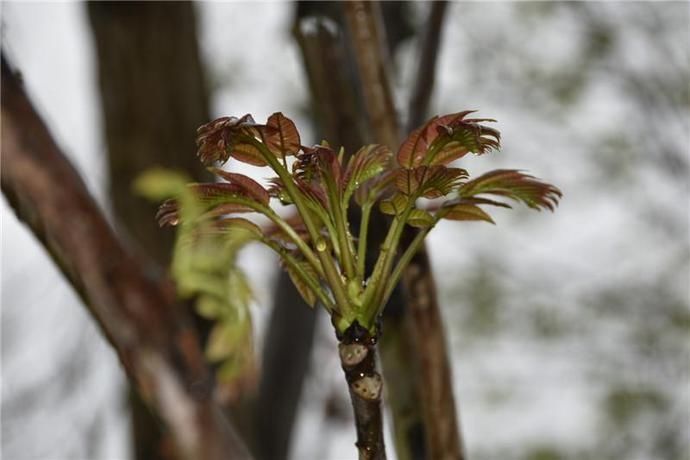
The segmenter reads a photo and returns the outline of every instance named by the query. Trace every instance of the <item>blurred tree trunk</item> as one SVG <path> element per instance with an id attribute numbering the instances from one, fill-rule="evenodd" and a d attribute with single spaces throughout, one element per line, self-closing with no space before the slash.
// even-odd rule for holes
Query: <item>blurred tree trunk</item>
<path id="1" fill-rule="evenodd" d="M 87 8 L 95 42 L 109 172 L 109 186 L 116 227 L 139 256 L 154 261 L 160 271 L 169 265 L 175 232 L 161 232 L 154 219 L 156 205 L 132 193 L 131 182 L 144 170 L 156 166 L 180 169 L 197 180 L 208 179 L 195 155 L 194 135 L 196 128 L 209 119 L 208 97 L 197 40 L 195 11 L 191 2 L 87 2 Z M 161 434 L 159 425 L 135 393 L 130 390 L 134 451 L 136 460 L 170 459 L 172 442 Z M 197 318 L 201 338 L 205 337 L 207 326 Z"/>

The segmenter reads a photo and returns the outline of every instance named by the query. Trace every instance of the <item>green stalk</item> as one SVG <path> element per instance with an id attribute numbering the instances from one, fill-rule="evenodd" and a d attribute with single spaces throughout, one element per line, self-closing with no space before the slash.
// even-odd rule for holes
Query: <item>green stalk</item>
<path id="1" fill-rule="evenodd" d="M 373 204 L 370 202 L 366 202 L 362 207 L 362 211 L 359 235 L 357 258 L 358 267 L 356 268 L 361 279 L 365 279 L 365 261 L 366 257 L 367 241 L 369 221 Z"/>
<path id="2" fill-rule="evenodd" d="M 382 302 L 379 308 L 382 308 L 387 302 L 400 279 L 403 271 L 410 262 L 413 257 L 420 248 L 424 241 L 424 239 L 436 223 L 426 229 L 419 231 L 418 233 L 399 259 L 391 275 L 388 279 Z M 381 310 L 377 313 L 380 314 Z"/>
<path id="3" fill-rule="evenodd" d="M 403 213 L 395 217 L 384 242 L 381 249 L 381 253 L 374 268 L 374 272 L 365 292 L 365 305 L 367 306 L 368 322 L 373 322 L 373 320 L 383 307 L 383 303 L 384 295 L 387 283 L 382 282 L 382 278 L 390 273 L 395 256 L 405 225 L 414 207 L 417 196 L 413 195 L 408 197 L 408 202 Z"/>
<path id="4" fill-rule="evenodd" d="M 313 267 L 319 275 L 324 276 L 324 271 L 319 261 L 311 249 L 299 235 L 295 232 L 293 228 L 274 211 L 269 207 L 261 204 L 255 201 L 239 197 L 232 197 L 230 198 L 224 197 L 224 202 L 234 203 L 246 206 L 259 213 L 264 215 L 285 232 L 292 242 L 295 243 L 306 259 Z"/>
<path id="5" fill-rule="evenodd" d="M 327 281 L 339 306 L 346 307 L 349 311 L 349 303 L 346 296 L 344 284 L 341 279 L 332 257 L 325 250 L 318 250 L 319 243 L 323 241 L 318 232 L 312 220 L 306 205 L 304 203 L 302 194 L 297 188 L 288 170 L 280 163 L 272 152 L 262 143 L 252 137 L 248 137 L 247 141 L 257 148 L 272 169 L 276 172 L 283 183 L 286 191 L 292 200 L 301 216 L 316 248 Z"/>
<path id="6" fill-rule="evenodd" d="M 311 288 L 328 312 L 331 313 L 335 311 L 335 304 L 325 293 L 319 284 L 310 274 L 305 271 L 294 257 L 275 241 L 267 238 L 261 238 L 260 241 L 277 253 L 280 258 L 294 270 L 307 285 Z"/>
<path id="7" fill-rule="evenodd" d="M 328 195 L 329 202 L 332 208 L 331 213 L 334 217 L 338 244 L 340 249 L 340 259 L 348 279 L 353 279 L 355 275 L 354 261 L 352 260 L 353 255 L 350 249 L 347 237 L 347 231 L 343 216 L 341 203 L 338 197 L 337 191 L 334 184 L 330 181 L 325 181 Z"/>
<path id="8" fill-rule="evenodd" d="M 324 211 L 324 210 L 318 203 L 311 199 L 307 198 L 305 203 L 308 209 L 309 209 L 314 213 L 327 229 L 328 234 L 332 245 L 333 245 L 334 249 L 338 249 L 338 245 L 336 237 L 336 233 L 334 224 L 332 221 Z M 337 255 L 339 254 L 337 251 Z"/>

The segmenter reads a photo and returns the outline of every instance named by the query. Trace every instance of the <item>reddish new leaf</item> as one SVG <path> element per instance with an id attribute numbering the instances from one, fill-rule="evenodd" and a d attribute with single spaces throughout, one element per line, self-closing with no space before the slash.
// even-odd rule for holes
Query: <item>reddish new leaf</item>
<path id="1" fill-rule="evenodd" d="M 461 202 L 455 205 L 450 206 L 450 210 L 444 212 L 443 217 L 448 220 L 465 221 L 486 221 L 491 223 L 495 223 L 491 217 L 483 210 L 474 204 Z"/>
<path id="2" fill-rule="evenodd" d="M 406 195 L 413 195 L 422 196 L 428 198 L 437 198 L 445 195 L 451 192 L 453 188 L 460 184 L 460 180 L 467 177 L 467 173 L 464 169 L 456 168 L 448 168 L 444 166 L 436 165 L 438 166 L 420 166 L 413 169 L 398 169 L 395 173 L 395 185 L 399 191 Z"/>
<path id="3" fill-rule="evenodd" d="M 301 146 L 299 133 L 293 121 L 285 116 L 280 112 L 276 112 L 269 117 L 265 126 L 264 132 L 265 136 L 265 143 L 271 151 L 279 157 L 294 155 L 299 151 Z"/>
<path id="4" fill-rule="evenodd" d="M 293 172 L 296 177 L 307 182 L 318 181 L 324 183 L 329 182 L 339 187 L 342 182 L 342 168 L 337 155 L 330 147 L 323 145 L 317 145 L 313 147 L 302 147 L 302 151 L 297 156 L 297 160 L 293 165 Z"/>
<path id="5" fill-rule="evenodd" d="M 405 140 L 399 149 L 397 158 L 400 165 L 405 168 L 410 169 L 423 165 L 446 165 L 470 152 L 482 154 L 499 147 L 500 135 L 498 131 L 480 124 L 482 122 L 496 120 L 483 118 L 465 119 L 473 110 L 431 118 L 425 125 L 413 131 Z"/>
<path id="6" fill-rule="evenodd" d="M 257 147 L 248 143 L 239 143 L 234 145 L 233 144 L 230 154 L 235 159 L 244 163 L 262 167 L 268 164 Z"/>
<path id="7" fill-rule="evenodd" d="M 434 117 L 421 127 L 413 130 L 403 142 L 398 150 L 397 157 L 398 164 L 404 168 L 413 168 L 421 165 L 430 143 L 437 135 L 436 130 L 428 130 L 429 126 L 435 121 L 436 117 Z"/>
<path id="8" fill-rule="evenodd" d="M 169 226 L 174 226 L 178 225 L 180 221 L 179 210 L 179 205 L 176 199 L 168 199 L 161 204 L 158 209 L 155 217 L 160 227 Z"/>
<path id="9" fill-rule="evenodd" d="M 459 189 L 459 196 L 464 197 L 472 197 L 482 194 L 489 194 L 507 197 L 522 202 L 531 208 L 539 210 L 544 209 L 554 210 L 562 194 L 558 188 L 550 184 L 545 183 L 534 177 L 517 170 L 494 170 L 465 183 Z"/>
<path id="10" fill-rule="evenodd" d="M 228 172 L 215 167 L 211 171 L 230 183 L 239 186 L 245 193 L 249 197 L 264 205 L 268 205 L 270 200 L 269 192 L 260 184 L 247 176 L 241 174 Z"/>
<path id="11" fill-rule="evenodd" d="M 470 152 L 469 148 L 461 142 L 452 140 L 443 145 L 430 162 L 431 165 L 447 165 L 452 162 L 463 157 Z"/>
<path id="12" fill-rule="evenodd" d="M 198 128 L 196 142 L 198 147 L 197 154 L 203 163 L 207 165 L 212 165 L 218 162 L 223 163 L 232 155 L 238 143 L 238 137 L 252 133 L 252 128 L 257 126 L 251 115 L 247 114 L 242 117 L 222 117 L 205 124 Z"/>

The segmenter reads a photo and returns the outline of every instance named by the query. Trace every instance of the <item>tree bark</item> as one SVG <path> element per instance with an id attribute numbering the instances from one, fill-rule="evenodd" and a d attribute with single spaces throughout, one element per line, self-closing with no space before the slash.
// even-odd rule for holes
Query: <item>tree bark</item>
<path id="1" fill-rule="evenodd" d="M 339 338 L 339 355 L 348 386 L 354 413 L 357 436 L 357 446 L 360 460 L 386 460 L 383 430 L 383 419 L 381 409 L 381 405 L 383 381 L 376 366 L 377 337 L 372 335 L 356 322 Z"/>
<path id="2" fill-rule="evenodd" d="M 189 1 L 176 2 L 90 2 L 86 4 L 93 34 L 97 58 L 99 83 L 104 119 L 104 132 L 107 145 L 110 193 L 119 231 L 128 236 L 129 242 L 140 254 L 150 257 L 162 266 L 168 267 L 175 232 L 161 232 L 155 220 L 156 204 L 132 194 L 132 181 L 144 171 L 154 166 L 161 166 L 180 169 L 199 180 L 211 180 L 210 176 L 196 156 L 195 130 L 209 120 L 208 94 L 197 43 L 194 7 Z"/>
<path id="3" fill-rule="evenodd" d="M 115 350 L 131 382 L 172 433 L 179 458 L 206 459 L 249 458 L 247 450 L 212 399 L 213 381 L 198 344 L 196 333 L 189 325 L 188 318 L 173 301 L 174 294 L 168 282 L 152 278 L 151 273 L 123 248 L 72 166 L 63 155 L 28 99 L 17 76 L 2 57 L 2 124 L 1 142 L 3 157 L 1 187 L 10 204 L 44 246 L 83 300 Z"/>

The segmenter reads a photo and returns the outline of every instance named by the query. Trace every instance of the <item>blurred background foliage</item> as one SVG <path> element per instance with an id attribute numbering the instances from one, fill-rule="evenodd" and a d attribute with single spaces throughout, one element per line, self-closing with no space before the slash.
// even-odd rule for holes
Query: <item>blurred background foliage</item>
<path id="1" fill-rule="evenodd" d="M 471 174 L 506 166 L 522 168 L 561 187 L 565 196 L 557 213 L 536 215 L 518 209 L 496 214 L 497 225 L 444 223 L 431 237 L 430 247 L 453 357 L 457 401 L 470 458 L 480 460 L 551 460 L 574 459 L 687 460 L 690 456 L 690 244 L 689 240 L 690 154 L 690 6 L 685 2 L 568 2 L 458 3 L 449 5 L 432 112 L 445 113 L 473 107 L 498 120 L 504 147 L 501 153 L 462 162 Z M 48 263 L 27 242 L 3 201 L 2 340 L 3 376 L 2 444 L 7 458 L 124 458 L 124 407 L 116 396 L 121 381 L 112 356 L 78 308 L 65 287 L 55 287 L 59 277 L 45 274 Z M 211 103 L 213 115 L 253 113 L 260 119 L 277 109 L 293 116 L 310 143 L 319 141 L 308 134 L 308 96 L 298 52 L 289 34 L 293 4 L 198 3 L 199 32 L 213 96 Z M 329 326 L 323 320 L 318 333 L 295 439 L 292 458 L 342 459 L 352 444 L 347 395 L 341 384 Z M 4 4 L 3 37 L 26 73 L 29 87 L 41 77 L 31 75 L 32 47 L 46 47 L 50 31 L 71 30 L 80 48 L 58 41 L 54 53 L 84 53 L 75 69 L 89 76 L 90 54 L 82 5 L 61 6 L 71 12 L 58 15 L 44 5 Z M 64 146 L 73 151 L 95 194 L 104 195 L 98 181 L 100 142 L 92 117 L 90 138 L 75 136 L 59 117 L 89 117 L 97 103 L 88 80 L 73 110 L 44 90 L 46 112 Z M 254 281 L 259 304 L 270 304 L 269 279 L 276 262 L 262 251 L 240 257 Z M 398 107 L 406 107 L 416 56 L 413 40 L 406 40 L 394 57 Z M 429 5 L 411 2 L 406 9 L 413 27 L 419 27 Z M 257 307 L 257 334 L 262 335 L 267 312 Z M 40 317 L 58 327 L 35 328 Z M 59 421 L 70 427 L 69 434 L 57 426 Z M 42 286 L 27 292 L 27 282 Z M 30 41 L 28 31 L 42 31 Z M 79 92 L 80 85 L 65 86 Z"/>

